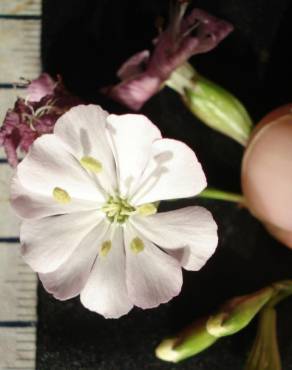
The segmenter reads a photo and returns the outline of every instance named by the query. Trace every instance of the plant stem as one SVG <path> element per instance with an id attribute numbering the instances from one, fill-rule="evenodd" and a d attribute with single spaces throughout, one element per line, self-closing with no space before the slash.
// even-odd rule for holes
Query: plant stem
<path id="1" fill-rule="evenodd" d="M 213 188 L 208 188 L 204 190 L 199 194 L 198 193 L 198 197 L 203 198 L 219 200 L 232 202 L 239 203 L 243 205 L 245 201 L 243 195 L 230 192 L 223 191 L 219 189 Z"/>
<path id="2" fill-rule="evenodd" d="M 283 281 L 277 282 L 273 284 L 273 288 L 275 289 L 275 293 L 273 298 L 268 302 L 267 306 L 272 308 L 285 299 L 292 295 L 292 280 L 285 280 Z"/>
<path id="3" fill-rule="evenodd" d="M 277 340 L 276 325 L 276 312 L 274 308 L 266 307 L 261 313 L 259 319 L 258 330 L 256 338 L 246 364 L 244 370 L 282 370 L 281 362 Z"/>

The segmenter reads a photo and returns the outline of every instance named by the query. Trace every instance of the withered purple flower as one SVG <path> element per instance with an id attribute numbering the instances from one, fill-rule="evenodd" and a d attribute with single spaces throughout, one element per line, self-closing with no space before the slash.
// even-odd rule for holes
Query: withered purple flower
<path id="1" fill-rule="evenodd" d="M 36 79 L 30 82 L 26 88 L 27 98 L 18 98 L 13 109 L 9 109 L 7 113 L 0 131 L 0 146 L 3 146 L 9 163 L 14 168 L 18 163 L 18 157 L 17 152 L 19 148 L 23 152 L 27 152 L 34 140 L 43 134 L 52 133 L 55 123 L 60 116 L 72 107 L 81 103 L 80 99 L 71 95 L 65 88 L 60 78 L 55 81 L 48 74 L 43 73 Z"/>
<path id="2" fill-rule="evenodd" d="M 233 26 L 229 23 L 212 16 L 200 9 L 194 9 L 185 17 L 188 1 L 178 1 L 170 17 L 170 21 L 168 26 L 154 41 L 155 47 L 151 55 L 147 50 L 138 53 L 133 56 L 122 65 L 117 74 L 121 81 L 118 85 L 112 86 L 103 89 L 103 92 L 113 99 L 136 111 L 140 109 L 146 101 L 160 90 L 164 82 L 170 77 L 171 73 L 184 63 L 194 55 L 207 52 L 214 48 L 233 30 Z"/>
<path id="3" fill-rule="evenodd" d="M 28 97 L 29 101 L 34 102 L 40 101 L 43 97 L 54 94 L 53 93 L 58 84 L 58 81 L 53 80 L 50 76 L 50 75 L 46 73 L 42 73 L 38 78 L 30 82 L 27 88 Z"/>

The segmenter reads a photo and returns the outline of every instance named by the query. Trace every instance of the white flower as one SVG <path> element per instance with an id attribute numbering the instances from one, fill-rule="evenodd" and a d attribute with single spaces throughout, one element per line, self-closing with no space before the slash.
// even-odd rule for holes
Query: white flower
<path id="1" fill-rule="evenodd" d="M 80 295 L 83 306 L 106 317 L 116 318 L 126 314 L 135 305 L 142 308 L 151 308 L 168 301 L 180 292 L 182 284 L 182 267 L 188 270 L 199 270 L 213 253 L 217 244 L 217 227 L 210 213 L 202 207 L 191 207 L 163 213 L 156 213 L 156 201 L 195 196 L 206 186 L 204 173 L 193 151 L 183 143 L 172 139 L 162 139 L 159 130 L 145 116 L 129 114 L 119 116 L 109 115 L 98 106 L 75 106 L 57 121 L 53 134 L 44 135 L 35 141 L 29 153 L 18 166 L 12 182 L 11 201 L 16 212 L 24 219 L 20 230 L 21 249 L 24 259 L 39 275 L 45 289 L 59 299 L 64 300 Z"/>

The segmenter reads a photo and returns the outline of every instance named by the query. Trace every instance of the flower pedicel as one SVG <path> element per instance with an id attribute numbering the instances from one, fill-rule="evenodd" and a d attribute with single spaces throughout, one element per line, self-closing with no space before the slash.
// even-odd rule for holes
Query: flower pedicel
<path id="1" fill-rule="evenodd" d="M 17 166 L 11 189 L 11 202 L 18 215 L 23 218 L 20 235 L 22 254 L 25 260 L 39 275 L 45 289 L 61 300 L 69 299 L 80 294 L 81 301 L 85 307 L 106 317 L 117 318 L 129 312 L 134 305 L 145 309 L 157 306 L 179 294 L 182 284 L 182 267 L 188 270 L 199 270 L 213 253 L 217 245 L 217 226 L 207 209 L 193 206 L 169 212 L 157 213 L 156 202 L 169 199 L 191 197 L 201 192 L 206 185 L 205 175 L 193 151 L 182 142 L 162 138 L 158 129 L 143 115 L 109 115 L 99 107 L 93 105 L 85 106 L 81 105 L 73 108 L 62 116 L 56 123 L 53 134 L 44 135 L 36 140 L 24 160 Z"/>

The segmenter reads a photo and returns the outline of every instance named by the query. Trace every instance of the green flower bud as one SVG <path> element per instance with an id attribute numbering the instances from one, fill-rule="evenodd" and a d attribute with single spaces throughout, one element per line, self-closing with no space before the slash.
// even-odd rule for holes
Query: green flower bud
<path id="1" fill-rule="evenodd" d="M 198 320 L 175 337 L 163 340 L 156 349 L 156 356 L 160 359 L 171 362 L 178 362 L 201 352 L 211 346 L 221 337 L 232 335 L 245 328 L 256 315 L 261 311 L 258 339 L 256 341 L 248 362 L 248 364 L 245 370 L 281 370 L 279 356 L 277 348 L 275 322 L 275 315 L 274 306 L 287 297 L 292 294 L 292 279 L 275 283 L 252 294 L 236 297 L 227 301 L 215 314 Z M 268 359 L 266 363 L 272 365 L 268 367 L 263 366 L 265 357 Z M 271 348 L 271 354 L 264 353 Z M 259 367 L 251 367 L 254 363 Z M 261 357 L 257 354 L 261 351 Z"/>
<path id="2" fill-rule="evenodd" d="M 209 347 L 217 341 L 217 338 L 209 334 L 206 328 L 206 324 L 207 318 L 198 321 L 193 324 L 182 332 L 176 337 L 163 340 L 158 346 L 155 352 L 157 357 L 162 360 L 176 363 L 187 358 L 195 355 L 201 352 Z"/>
<path id="3" fill-rule="evenodd" d="M 250 353 L 244 370 L 280 370 L 282 369 L 280 357 L 277 340 L 276 325 L 276 312 L 274 308 L 266 307 L 261 313 L 259 319 L 259 324 L 257 333 L 252 349 Z"/>
<path id="4" fill-rule="evenodd" d="M 166 83 L 170 87 L 176 91 L 181 95 L 184 102 L 191 112 L 207 125 L 212 128 L 232 138 L 241 144 L 245 146 L 249 138 L 252 126 L 252 122 L 248 113 L 240 101 L 225 89 L 201 76 L 189 64 L 185 64 L 174 72 Z"/>
<path id="5" fill-rule="evenodd" d="M 267 287 L 258 291 L 258 292 L 248 295 L 233 298 L 225 303 L 218 312 L 209 318 L 206 325 L 207 331 L 212 335 L 216 337 L 221 337 L 231 335 L 241 330 L 249 324 L 250 322 L 266 303 L 270 300 L 275 290 L 271 287 Z"/>

